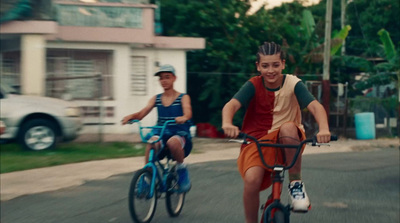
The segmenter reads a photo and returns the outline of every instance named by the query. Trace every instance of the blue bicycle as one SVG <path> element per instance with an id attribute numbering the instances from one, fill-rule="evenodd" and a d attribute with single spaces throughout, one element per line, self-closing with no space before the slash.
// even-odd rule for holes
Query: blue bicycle
<path id="1" fill-rule="evenodd" d="M 155 212 L 157 204 L 157 199 L 165 195 L 167 211 L 171 217 L 175 217 L 179 215 L 183 207 L 186 193 L 179 192 L 178 177 L 176 169 L 176 161 L 173 160 L 171 155 L 167 152 L 166 160 L 161 160 L 157 157 L 165 149 L 163 145 L 157 153 L 154 144 L 160 141 L 168 125 L 175 123 L 175 121 L 166 121 L 163 126 L 152 126 L 142 127 L 139 120 L 131 120 L 129 124 L 136 123 L 139 125 L 139 131 L 142 141 L 151 144 L 151 148 L 149 154 L 149 161 L 143 168 L 137 171 L 134 175 L 130 185 L 129 196 L 129 211 L 134 222 L 139 223 L 147 223 L 151 221 Z M 151 140 L 147 138 L 144 132 L 145 129 L 150 130 L 156 130 L 160 133 L 158 140 Z"/>

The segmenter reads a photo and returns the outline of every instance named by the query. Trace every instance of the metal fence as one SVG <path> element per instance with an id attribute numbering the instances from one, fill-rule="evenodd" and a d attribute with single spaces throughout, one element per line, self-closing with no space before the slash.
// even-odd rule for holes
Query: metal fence
<path id="1" fill-rule="evenodd" d="M 46 96 L 68 100 L 74 100 L 78 102 L 81 100 L 95 102 L 90 105 L 81 105 L 84 121 L 86 125 L 98 125 L 99 142 L 103 142 L 103 137 L 105 121 L 106 117 L 112 117 L 114 113 L 114 108 L 105 107 L 104 101 L 112 99 L 112 95 L 108 86 L 112 81 L 112 76 L 110 75 L 92 74 L 94 75 L 74 76 L 69 75 L 67 76 L 50 76 L 46 78 Z"/>
<path id="2" fill-rule="evenodd" d="M 395 92 L 388 94 L 375 94 L 352 97 L 348 97 L 348 91 L 349 85 L 346 83 L 342 84 L 331 84 L 330 92 L 331 96 L 330 103 L 329 119 L 330 127 L 340 135 L 347 137 L 355 137 L 355 122 L 354 120 L 355 114 L 367 112 L 374 112 L 376 131 L 378 136 L 392 137 L 398 135 L 397 129 L 398 109 L 398 104 Z M 311 93 L 321 102 L 322 86 L 320 81 L 306 81 L 306 85 Z M 308 113 L 303 111 L 303 120 L 305 127 L 309 129 L 310 134 L 316 134 L 318 127 L 313 117 Z M 387 86 L 379 86 L 370 90 L 376 92 L 387 92 Z M 393 87 L 389 89 L 395 89 Z M 381 87 L 384 90 L 380 90 Z"/>

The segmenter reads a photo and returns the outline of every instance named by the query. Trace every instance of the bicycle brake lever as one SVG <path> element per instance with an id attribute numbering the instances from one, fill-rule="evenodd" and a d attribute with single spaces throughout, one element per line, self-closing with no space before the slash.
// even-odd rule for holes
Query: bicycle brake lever
<path id="1" fill-rule="evenodd" d="M 319 146 L 317 147 L 324 146 L 330 146 L 330 144 L 328 143 L 319 143 L 315 142 L 315 144 L 313 141 L 312 143 L 308 143 L 308 145 L 315 146 Z"/>
<path id="2" fill-rule="evenodd" d="M 227 141 L 231 142 L 235 142 L 243 144 L 249 144 L 249 142 L 244 140 L 245 139 L 230 139 Z"/>

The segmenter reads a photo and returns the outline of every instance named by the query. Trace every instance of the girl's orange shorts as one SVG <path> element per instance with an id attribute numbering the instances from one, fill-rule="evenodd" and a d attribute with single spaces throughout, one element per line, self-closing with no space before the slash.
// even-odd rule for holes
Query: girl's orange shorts
<path id="1" fill-rule="evenodd" d="M 255 166 L 259 166 L 265 169 L 265 173 L 264 177 L 263 182 L 260 188 L 260 191 L 264 190 L 271 186 L 272 182 L 271 174 L 272 170 L 264 166 L 259 155 L 257 147 L 255 143 L 250 144 L 242 147 L 237 161 L 238 168 L 240 173 L 243 179 L 245 174 L 248 169 Z M 263 147 L 262 150 L 264 157 L 265 162 L 269 165 L 278 164 L 283 164 L 284 161 L 283 156 L 282 149 L 273 147 Z M 278 143 L 279 130 L 270 133 L 259 139 L 260 140 L 271 140 L 264 143 Z M 305 140 L 305 132 L 298 127 L 298 129 L 300 140 Z M 304 144 L 300 155 L 302 154 L 305 146 Z"/>

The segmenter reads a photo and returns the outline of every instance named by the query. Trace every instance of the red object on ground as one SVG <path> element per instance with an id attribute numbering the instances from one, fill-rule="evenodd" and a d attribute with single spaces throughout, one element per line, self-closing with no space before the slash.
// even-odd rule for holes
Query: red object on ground
<path id="1" fill-rule="evenodd" d="M 208 123 L 198 123 L 197 125 L 196 123 L 197 133 L 196 131 L 196 136 L 201 137 L 218 138 L 224 138 L 224 137 L 223 133 L 218 132 L 217 128 L 214 126 Z"/>

